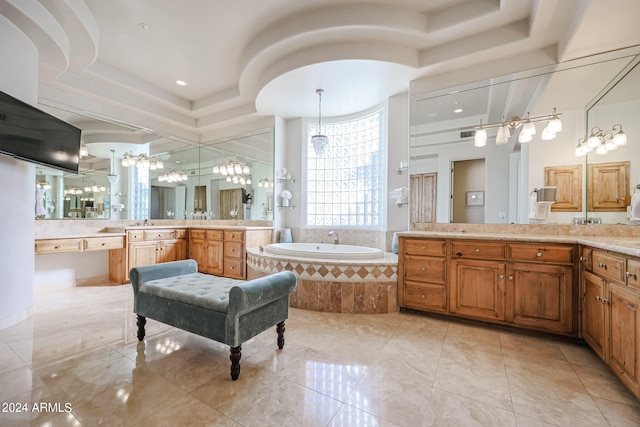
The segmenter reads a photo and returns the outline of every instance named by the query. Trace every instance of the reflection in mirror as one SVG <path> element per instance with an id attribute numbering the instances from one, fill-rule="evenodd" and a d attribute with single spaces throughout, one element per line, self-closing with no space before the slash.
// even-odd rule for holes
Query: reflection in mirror
<path id="1" fill-rule="evenodd" d="M 571 223 L 575 217 L 585 218 L 587 202 L 586 173 L 587 167 L 585 158 L 575 156 L 576 143 L 586 125 L 585 109 L 608 82 L 615 78 L 637 54 L 638 48 L 570 61 L 551 67 L 546 67 L 424 94 L 411 94 L 411 127 L 410 164 L 411 184 L 414 176 L 428 173 L 436 175 L 436 209 L 435 222 L 467 221 L 490 223 Z M 579 165 L 582 171 L 578 181 L 576 194 L 571 194 L 571 198 L 585 199 L 579 208 L 562 209 L 560 205 L 542 220 L 532 213 L 530 199 L 536 196 L 534 190 L 548 186 L 549 168 L 573 170 Z M 522 126 L 512 129 L 506 143 L 495 144 L 499 126 L 487 129 L 487 142 L 485 147 L 474 147 L 474 131 L 480 124 L 508 122 L 513 117 L 525 118 L 529 113 L 531 117 L 550 115 L 555 107 L 561 115 L 563 130 L 552 139 L 541 138 L 546 121 L 536 122 L 537 132 L 530 142 L 518 142 Z M 478 160 L 484 160 L 484 180 L 470 180 L 462 185 L 453 173 L 456 162 Z M 477 206 L 467 206 L 465 194 L 483 191 L 484 218 L 473 216 L 482 210 Z M 411 198 L 412 218 L 420 218 L 414 211 L 423 203 L 414 196 L 421 193 L 412 187 Z M 632 164 L 631 176 L 635 172 Z"/>
<path id="2" fill-rule="evenodd" d="M 273 209 L 268 207 L 268 197 L 272 189 L 261 187 L 265 179 L 273 182 L 273 129 L 266 129 L 202 144 L 155 133 L 148 129 L 121 123 L 112 123 L 43 104 L 39 108 L 80 128 L 84 145 L 88 148 L 88 156 L 81 158 L 79 175 L 73 175 L 43 167 L 37 167 L 37 198 L 36 215 L 37 219 L 70 218 L 132 219 L 222 219 L 226 217 L 238 219 L 272 219 Z M 221 215 L 220 190 L 239 189 L 242 197 L 231 206 L 223 206 L 225 216 Z M 231 162 L 241 162 L 247 168 L 230 176 L 213 172 L 213 166 Z M 148 161 L 148 167 L 136 167 L 136 160 Z"/>
<path id="3" fill-rule="evenodd" d="M 590 136 L 594 146 L 587 156 L 589 189 L 587 220 L 592 222 L 615 223 L 626 223 L 632 220 L 632 206 L 640 197 L 640 191 L 637 187 L 640 183 L 640 148 L 638 144 L 640 107 L 640 57 L 636 57 L 622 72 L 606 86 L 588 109 L 587 120 L 587 135 L 582 139 L 588 141 Z M 640 219 L 634 217 L 632 223 Z"/>

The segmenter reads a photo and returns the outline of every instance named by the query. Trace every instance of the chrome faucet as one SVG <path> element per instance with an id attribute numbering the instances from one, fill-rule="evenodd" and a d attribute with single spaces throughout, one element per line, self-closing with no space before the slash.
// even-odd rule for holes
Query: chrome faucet
<path id="1" fill-rule="evenodd" d="M 338 235 L 336 231 L 330 231 L 328 234 L 328 236 L 332 236 L 334 239 L 334 244 L 337 245 L 339 244 L 339 239 Z"/>

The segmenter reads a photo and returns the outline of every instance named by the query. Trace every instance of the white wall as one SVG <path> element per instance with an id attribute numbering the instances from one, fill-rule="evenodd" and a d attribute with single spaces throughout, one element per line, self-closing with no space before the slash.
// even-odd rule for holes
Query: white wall
<path id="1" fill-rule="evenodd" d="M 34 248 L 33 244 L 35 229 L 35 166 L 0 154 L 0 182 L 7 183 L 0 191 L 0 233 L 3 243 L 0 247 L 0 269 L 2 276 L 0 283 L 0 329 L 8 327 L 25 319 L 30 315 L 34 301 Z M 29 39 L 11 23 L 0 15 L 0 57 L 3 58 L 0 68 L 0 90 L 23 101 L 33 105 L 37 105 L 37 81 L 38 57 L 36 49 Z"/>

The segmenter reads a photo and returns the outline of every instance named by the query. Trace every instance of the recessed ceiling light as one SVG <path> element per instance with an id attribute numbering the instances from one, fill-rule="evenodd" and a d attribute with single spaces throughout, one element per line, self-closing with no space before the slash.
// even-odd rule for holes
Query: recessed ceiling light
<path id="1" fill-rule="evenodd" d="M 175 83 L 180 86 L 185 86 L 188 84 L 185 81 L 181 80 L 176 80 L 176 82 Z"/>
<path id="2" fill-rule="evenodd" d="M 455 113 L 459 113 L 463 112 L 463 109 L 462 108 L 458 108 L 453 111 Z"/>
<path id="3" fill-rule="evenodd" d="M 181 160 L 175 160 L 175 163 L 180 164 L 181 162 Z"/>
<path id="4" fill-rule="evenodd" d="M 147 24 L 143 23 L 139 23 L 139 28 L 142 30 L 148 30 L 149 28 L 149 26 Z"/>

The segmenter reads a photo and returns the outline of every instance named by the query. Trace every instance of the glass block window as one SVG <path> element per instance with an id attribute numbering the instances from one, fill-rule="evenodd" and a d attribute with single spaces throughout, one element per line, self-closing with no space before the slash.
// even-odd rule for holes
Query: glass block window
<path id="1" fill-rule="evenodd" d="M 383 166 L 385 154 L 383 131 L 383 111 L 379 110 L 365 117 L 349 121 L 323 124 L 321 131 L 330 141 L 322 157 L 317 157 L 311 144 L 311 137 L 317 134 L 317 124 L 308 124 L 307 147 L 306 206 L 306 216 L 307 226 L 324 227 L 382 228 L 384 224 L 384 203 L 385 179 Z"/>
<path id="2" fill-rule="evenodd" d="M 150 213 L 150 179 L 149 168 L 141 167 L 130 167 L 130 176 L 132 179 L 132 190 L 133 196 L 131 205 L 132 205 L 132 219 L 140 220 L 149 219 Z"/>

